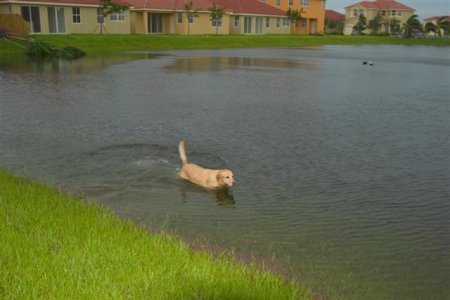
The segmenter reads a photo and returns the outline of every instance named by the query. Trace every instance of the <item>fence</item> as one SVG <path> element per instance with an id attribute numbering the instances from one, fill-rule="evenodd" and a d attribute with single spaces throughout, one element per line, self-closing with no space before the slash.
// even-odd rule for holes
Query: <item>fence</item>
<path id="1" fill-rule="evenodd" d="M 18 36 L 27 36 L 28 34 L 27 24 L 26 22 L 20 15 L 16 14 L 0 14 L 0 28 L 5 28 L 10 34 Z"/>

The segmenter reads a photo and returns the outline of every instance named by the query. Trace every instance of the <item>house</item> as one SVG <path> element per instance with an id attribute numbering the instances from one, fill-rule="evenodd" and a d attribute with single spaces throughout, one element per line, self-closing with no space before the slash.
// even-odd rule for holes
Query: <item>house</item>
<path id="1" fill-rule="evenodd" d="M 325 9 L 325 0 L 259 0 L 261 1 L 286 12 L 288 8 L 301 10 L 303 8 L 303 12 L 301 15 L 302 19 L 296 25 L 294 29 L 294 33 L 299 34 L 319 34 L 324 33 Z"/>
<path id="2" fill-rule="evenodd" d="M 424 25 L 428 24 L 426 23 L 431 23 L 435 25 L 437 25 L 438 21 L 442 24 L 441 22 L 445 22 L 446 25 L 443 25 L 447 27 L 446 29 L 441 27 L 439 30 L 441 32 L 436 32 L 437 35 L 441 35 L 448 34 L 450 21 L 450 16 L 434 16 L 423 20 Z"/>
<path id="3" fill-rule="evenodd" d="M 114 2 L 129 7 L 125 10 L 113 13 L 105 17 L 102 12 L 98 0 L 0 0 L 0 14 L 18 14 L 27 22 L 29 32 L 35 34 L 95 33 L 104 32 L 110 34 L 245 34 L 287 34 L 289 30 L 284 11 L 255 0 L 115 0 Z M 211 20 L 210 9 L 214 4 L 225 9 L 225 13 L 220 20 Z"/>
<path id="4" fill-rule="evenodd" d="M 48 1 L 44 0 L 0 0 L 0 14 L 14 14 L 21 15 L 23 19 L 27 22 L 29 33 L 37 34 L 41 33 L 44 34 L 85 33 L 92 33 L 99 32 L 103 30 L 108 33 L 121 34 L 130 34 L 130 20 L 128 11 L 124 11 L 111 14 L 107 18 L 103 18 L 99 4 L 97 0 L 53 0 Z M 116 3 L 126 4 L 120 0 Z"/>
<path id="5" fill-rule="evenodd" d="M 344 34 L 348 35 L 352 34 L 354 27 L 357 23 L 360 15 L 364 15 L 368 22 L 379 16 L 381 17 L 381 25 L 380 32 L 389 33 L 392 31 L 392 25 L 395 24 L 400 27 L 415 13 L 415 9 L 414 9 L 394 0 L 377 0 L 375 1 L 364 1 L 353 4 L 349 6 L 345 7 L 345 15 Z"/>
<path id="6" fill-rule="evenodd" d="M 335 11 L 326 9 L 325 12 L 325 33 L 328 34 L 342 34 L 343 32 L 344 23 L 345 19 L 345 15 Z"/>

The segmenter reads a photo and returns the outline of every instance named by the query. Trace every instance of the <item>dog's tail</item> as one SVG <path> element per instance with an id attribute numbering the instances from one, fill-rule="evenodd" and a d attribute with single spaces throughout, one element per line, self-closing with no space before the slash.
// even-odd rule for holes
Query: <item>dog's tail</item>
<path id="1" fill-rule="evenodd" d="M 179 151 L 180 157 L 183 163 L 183 165 L 187 164 L 188 162 L 187 156 L 186 155 L 185 146 L 185 142 L 184 140 L 179 143 Z"/>

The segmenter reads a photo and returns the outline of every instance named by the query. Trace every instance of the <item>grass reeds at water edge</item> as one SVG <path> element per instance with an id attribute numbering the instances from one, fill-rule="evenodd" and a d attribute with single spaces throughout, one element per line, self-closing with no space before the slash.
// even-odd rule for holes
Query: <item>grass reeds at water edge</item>
<path id="1" fill-rule="evenodd" d="M 252 266 L 238 264 L 230 257 L 215 258 L 209 253 L 194 251 L 178 238 L 162 233 L 149 233 L 146 229 L 122 220 L 105 209 L 55 190 L 50 187 L 16 177 L 7 171 L 0 170 L 0 299 L 10 299 L 49 298 L 54 299 L 75 298 L 102 299 L 106 298 L 157 299 L 189 299 L 193 298 L 208 299 L 311 299 L 311 293 L 297 283 Z"/>

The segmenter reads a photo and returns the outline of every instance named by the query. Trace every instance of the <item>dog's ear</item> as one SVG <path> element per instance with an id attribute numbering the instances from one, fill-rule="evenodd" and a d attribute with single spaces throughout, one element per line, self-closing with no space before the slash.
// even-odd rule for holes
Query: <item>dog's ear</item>
<path id="1" fill-rule="evenodd" d="M 224 173 L 223 170 L 221 170 L 217 172 L 216 179 L 219 183 L 220 182 L 222 181 L 224 177 Z"/>

